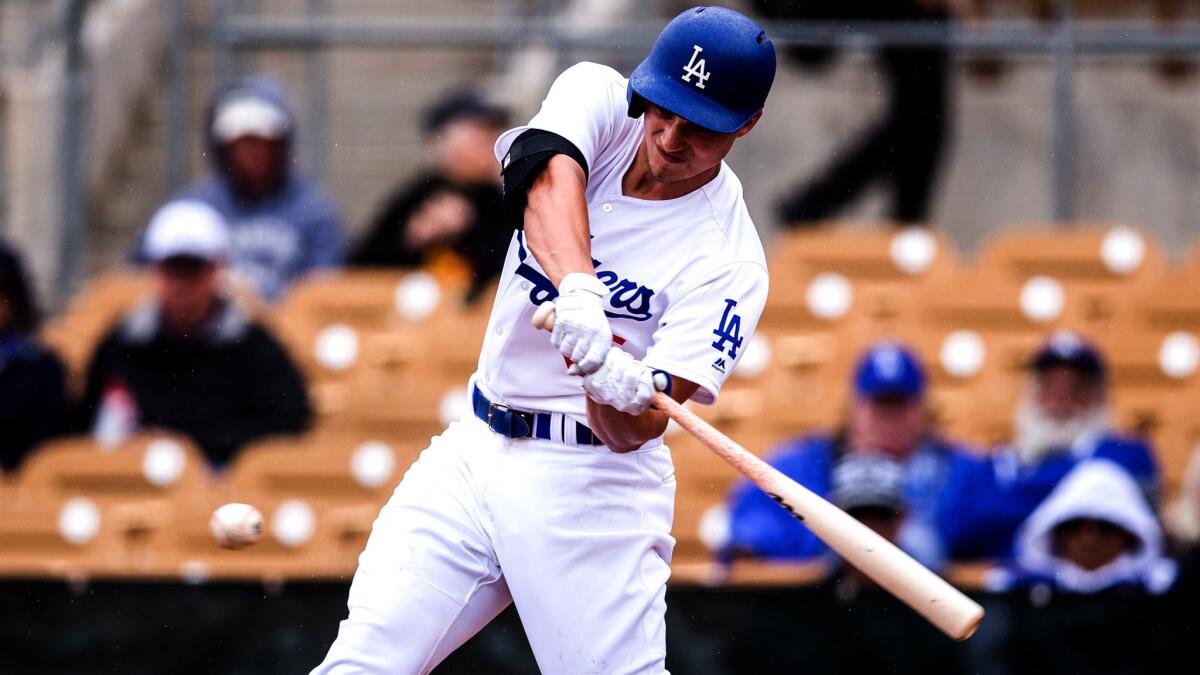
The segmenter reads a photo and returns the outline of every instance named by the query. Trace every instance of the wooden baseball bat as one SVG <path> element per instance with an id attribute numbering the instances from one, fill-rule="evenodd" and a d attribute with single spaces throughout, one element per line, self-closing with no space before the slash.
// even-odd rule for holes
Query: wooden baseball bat
<path id="1" fill-rule="evenodd" d="M 832 504 L 793 480 L 748 451 L 661 391 L 654 395 L 653 404 L 765 492 L 802 522 L 846 561 L 912 608 L 953 639 L 965 640 L 974 633 L 982 621 L 984 610 L 980 605 L 877 533 Z M 553 303 L 545 303 L 533 314 L 534 327 L 550 330 L 553 326 Z"/>

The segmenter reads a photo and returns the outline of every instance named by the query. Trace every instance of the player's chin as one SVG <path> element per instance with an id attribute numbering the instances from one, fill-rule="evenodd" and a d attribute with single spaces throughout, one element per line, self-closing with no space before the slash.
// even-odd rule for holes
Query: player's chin
<path id="1" fill-rule="evenodd" d="M 651 167 L 651 175 L 657 182 L 670 185 L 684 182 L 693 177 L 694 174 L 687 169 L 688 165 L 676 163 L 665 163 L 656 168 Z"/>

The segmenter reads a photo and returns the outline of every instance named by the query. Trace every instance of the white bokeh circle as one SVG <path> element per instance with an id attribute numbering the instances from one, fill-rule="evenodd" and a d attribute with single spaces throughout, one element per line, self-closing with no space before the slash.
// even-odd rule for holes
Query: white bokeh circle
<path id="1" fill-rule="evenodd" d="M 1144 238 L 1135 230 L 1126 226 L 1117 226 L 1108 231 L 1102 240 L 1100 253 L 1102 262 L 1110 272 L 1120 275 L 1127 275 L 1137 270 L 1144 260 L 1146 248 Z"/>
<path id="2" fill-rule="evenodd" d="M 440 287 L 435 277 L 426 272 L 419 271 L 408 274 L 397 284 L 394 295 L 394 306 L 397 313 L 407 319 L 417 321 L 427 318 L 437 307 L 440 301 L 441 292 Z"/>
<path id="3" fill-rule="evenodd" d="M 1190 376 L 1195 373 L 1200 365 L 1200 342 L 1193 334 L 1182 331 L 1177 331 L 1169 334 L 1165 337 L 1160 347 L 1158 358 L 1160 367 L 1165 374 L 1174 379 L 1182 379 Z"/>
<path id="4" fill-rule="evenodd" d="M 1062 314 L 1065 301 L 1064 291 L 1061 283 L 1051 277 L 1039 275 L 1028 279 L 1021 289 L 1019 299 L 1020 308 L 1024 316 L 1034 322 L 1043 323 L 1055 320 Z"/>
<path id="5" fill-rule="evenodd" d="M 180 566 L 180 576 L 185 583 L 191 585 L 199 585 L 204 583 L 211 577 L 211 570 L 208 564 L 204 561 L 192 559 L 193 560 L 185 560 Z"/>
<path id="6" fill-rule="evenodd" d="M 851 283 L 844 275 L 834 272 L 825 272 L 815 277 L 809 284 L 806 290 L 806 303 L 811 313 L 818 318 L 830 320 L 841 318 L 849 312 L 853 302 L 853 289 Z"/>
<path id="7" fill-rule="evenodd" d="M 67 501 L 60 510 L 57 523 L 60 534 L 64 540 L 73 545 L 80 545 L 88 543 L 98 534 L 101 522 L 101 514 L 99 509 L 92 500 L 82 497 L 77 497 Z"/>
<path id="8" fill-rule="evenodd" d="M 455 387 L 445 392 L 439 404 L 439 417 L 443 425 L 448 425 L 472 414 L 471 403 L 466 390 L 460 387 Z"/>
<path id="9" fill-rule="evenodd" d="M 187 460 L 184 449 L 175 440 L 167 438 L 160 438 L 154 440 L 147 445 L 142 458 L 142 472 L 148 482 L 158 487 L 166 487 L 177 482 L 183 474 Z"/>
<path id="10" fill-rule="evenodd" d="M 890 256 L 895 266 L 903 272 L 914 275 L 922 273 L 927 270 L 937 256 L 937 243 L 935 238 L 925 227 L 907 227 L 893 236 L 890 245 Z"/>
<path id="11" fill-rule="evenodd" d="M 291 499 L 283 502 L 276 508 L 272 516 L 271 526 L 273 537 L 283 545 L 292 548 L 300 546 L 308 542 L 313 536 L 316 526 L 316 517 L 312 508 L 306 501 L 298 499 Z"/>
<path id="12" fill-rule="evenodd" d="M 377 488 L 389 482 L 395 467 L 395 454 L 390 445 L 380 441 L 368 441 L 357 447 L 351 455 L 350 464 L 350 471 L 356 482 L 367 488 Z"/>
<path id="13" fill-rule="evenodd" d="M 767 370 L 772 358 L 772 349 L 768 338 L 760 333 L 755 333 L 747 345 L 736 366 L 734 372 L 741 377 L 755 377 Z"/>
<path id="14" fill-rule="evenodd" d="M 711 551 L 717 551 L 722 549 L 728 544 L 731 535 L 730 514 L 727 507 L 723 504 L 715 504 L 704 510 L 700 517 L 698 528 L 698 537 L 705 546 Z"/>
<path id="15" fill-rule="evenodd" d="M 342 371 L 352 366 L 358 357 L 359 347 L 359 340 L 357 332 L 350 326 L 338 323 L 327 326 L 321 330 L 316 339 L 315 348 L 315 356 L 318 363 L 324 368 L 334 371 Z"/>
<path id="16" fill-rule="evenodd" d="M 975 375 L 982 369 L 986 356 L 986 348 L 983 339 L 977 332 L 969 330 L 956 330 L 947 335 L 941 345 L 939 353 L 939 361 L 944 371 L 953 377 L 960 378 L 966 378 Z"/>

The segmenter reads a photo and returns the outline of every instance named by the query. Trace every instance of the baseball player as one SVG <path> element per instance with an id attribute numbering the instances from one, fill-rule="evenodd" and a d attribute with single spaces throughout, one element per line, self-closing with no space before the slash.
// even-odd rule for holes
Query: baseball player
<path id="1" fill-rule="evenodd" d="M 730 9 L 707 7 L 688 10 L 667 24 L 649 55 L 628 80 L 602 64 L 580 63 L 560 74 L 533 120 L 500 136 L 495 148 L 504 179 L 506 208 L 518 229 L 510 246 L 476 373 L 469 384 L 475 416 L 452 423 L 414 463 L 377 519 L 349 592 L 349 614 L 318 673 L 426 673 L 514 601 L 540 668 L 547 673 L 659 673 L 665 662 L 665 589 L 674 539 L 670 536 L 675 488 L 673 464 L 662 438 L 668 418 L 648 406 L 654 392 L 653 370 L 668 373 L 673 398 L 711 404 L 744 350 L 766 301 L 768 278 L 762 247 L 743 200 L 741 185 L 723 160 L 736 140 L 755 127 L 775 75 L 775 49 L 758 24 Z M 557 318 L 550 335 L 530 325 L 536 308 L 552 300 Z"/>

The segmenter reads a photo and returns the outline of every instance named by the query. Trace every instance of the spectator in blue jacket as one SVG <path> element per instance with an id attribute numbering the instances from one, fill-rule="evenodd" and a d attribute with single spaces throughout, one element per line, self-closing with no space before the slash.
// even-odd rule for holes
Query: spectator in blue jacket
<path id="1" fill-rule="evenodd" d="M 1013 443 L 989 456 L 990 471 L 970 490 L 976 497 L 970 501 L 969 527 L 960 534 L 965 551 L 972 557 L 1002 559 L 1011 557 L 1017 529 L 1073 468 L 1087 459 L 1109 459 L 1130 473 L 1153 505 L 1157 503 L 1159 473 L 1152 449 L 1143 441 L 1118 434 L 1113 428 L 1107 393 L 1108 383 L 1105 363 L 1099 351 L 1075 333 L 1057 332 L 1035 353 L 1029 364 L 1029 380 L 1016 415 Z"/>
<path id="2" fill-rule="evenodd" d="M 293 281 L 314 270 L 341 265 L 347 246 L 340 213 L 325 192 L 312 181 L 296 174 L 294 167 L 295 118 L 281 88 L 273 81 L 260 78 L 241 78 L 216 91 L 207 116 L 206 132 L 214 168 L 211 175 L 185 192 L 182 197 L 206 202 L 224 217 L 232 234 L 231 266 L 236 276 L 248 282 L 263 298 L 273 301 L 279 299 Z M 144 248 L 140 243 L 134 259 L 145 263 Z"/>
<path id="3" fill-rule="evenodd" d="M 962 488 L 977 482 L 987 465 L 964 448 L 941 439 L 931 426 L 925 403 L 926 375 L 916 355 L 897 343 L 882 342 L 865 351 L 854 372 L 854 391 L 845 428 L 832 435 L 818 435 L 790 440 L 770 454 L 769 462 L 788 476 L 825 498 L 832 497 L 834 468 L 844 456 L 858 453 L 882 455 L 894 460 L 904 467 L 905 520 L 896 534 L 897 544 L 928 566 L 937 568 L 958 551 L 951 534 L 967 529 L 956 521 L 962 511 L 960 504 L 969 497 Z M 731 495 L 730 540 L 722 555 L 728 558 L 748 556 L 774 560 L 808 560 L 831 555 L 823 542 L 755 486 L 743 481 Z"/>

